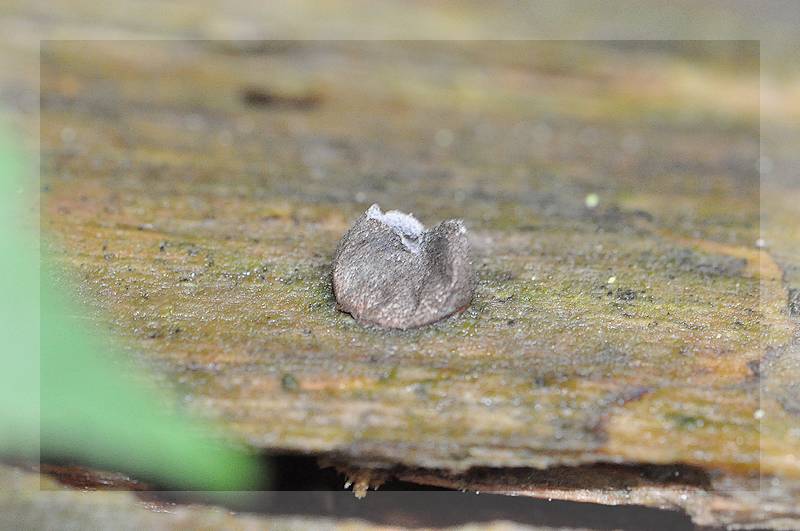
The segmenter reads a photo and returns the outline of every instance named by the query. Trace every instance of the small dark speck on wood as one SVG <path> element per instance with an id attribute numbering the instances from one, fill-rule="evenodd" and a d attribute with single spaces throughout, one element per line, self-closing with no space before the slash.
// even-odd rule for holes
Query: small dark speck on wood
<path id="1" fill-rule="evenodd" d="M 800 317 L 800 288 L 790 288 L 788 292 L 788 301 L 789 311 L 791 316 Z"/>
<path id="2" fill-rule="evenodd" d="M 314 93 L 298 95 L 292 95 L 282 94 L 259 88 L 249 87 L 241 91 L 241 98 L 244 104 L 250 107 L 277 107 L 300 110 L 308 110 L 317 106 L 321 101 L 321 97 Z"/>
<path id="3" fill-rule="evenodd" d="M 359 322 L 385 328 L 408 329 L 433 323 L 466 308 L 471 301 L 474 289 L 474 279 L 466 230 L 461 220 L 447 220 L 428 230 L 411 215 L 395 211 L 381 212 L 379 205 L 372 205 L 354 224 L 342 238 L 336 251 L 333 266 L 333 288 L 339 309 L 350 314 Z"/>
<path id="4" fill-rule="evenodd" d="M 299 388 L 299 383 L 294 375 L 290 374 L 291 373 L 287 373 L 282 376 L 281 380 L 281 384 L 282 388 L 286 391 L 297 391 Z"/>

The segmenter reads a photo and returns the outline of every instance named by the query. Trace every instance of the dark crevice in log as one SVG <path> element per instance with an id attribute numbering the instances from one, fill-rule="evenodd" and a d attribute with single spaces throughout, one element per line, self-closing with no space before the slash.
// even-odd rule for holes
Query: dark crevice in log
<path id="1" fill-rule="evenodd" d="M 555 468 L 545 470 L 480 468 L 456 475 L 442 471 L 402 468 L 379 470 L 374 477 L 380 479 L 380 489 L 359 500 L 343 487 L 348 477 L 341 467 L 321 466 L 319 456 L 295 454 L 272 454 L 263 457 L 270 474 L 269 485 L 258 491 L 227 493 L 222 499 L 205 492 L 170 491 L 116 472 L 99 471 L 67 463 L 40 465 L 40 471 L 71 487 L 87 490 L 131 490 L 152 510 L 168 510 L 171 506 L 193 504 L 221 505 L 231 511 L 257 514 L 314 517 L 355 518 L 381 525 L 398 525 L 415 528 L 437 528 L 500 520 L 535 526 L 570 527 L 601 529 L 694 529 L 689 516 L 685 512 L 632 505 L 618 506 L 520 496 L 471 492 L 467 485 L 494 485 L 499 493 L 504 487 L 510 492 L 524 484 L 576 489 L 624 488 L 624 483 L 672 486 L 681 485 L 698 488 L 709 488 L 709 479 L 703 471 L 692 467 L 676 465 L 593 465 Z M 449 484 L 453 488 L 425 485 L 433 477 L 439 477 L 443 486 Z"/>

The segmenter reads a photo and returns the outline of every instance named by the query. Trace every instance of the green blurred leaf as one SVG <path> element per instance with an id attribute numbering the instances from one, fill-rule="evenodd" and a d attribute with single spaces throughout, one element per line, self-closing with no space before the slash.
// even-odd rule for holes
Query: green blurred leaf
<path id="1" fill-rule="evenodd" d="M 171 412 L 166 394 L 147 387 L 133 377 L 133 367 L 109 348 L 110 343 L 89 334 L 80 323 L 80 312 L 54 284 L 47 266 L 43 265 L 40 279 L 35 233 L 21 227 L 23 220 L 32 216 L 23 209 L 23 166 L 18 154 L 12 151 L 9 138 L 0 130 L 0 173 L 3 177 L 0 193 L 0 212 L 4 213 L 0 227 L 0 283 L 3 295 L 0 305 L 5 356 L 0 374 L 0 453 L 35 456 L 41 443 L 41 454 L 71 458 L 160 480 L 179 487 L 223 490 L 247 487 L 255 483 L 261 473 L 255 460 L 213 435 L 209 427 Z"/>

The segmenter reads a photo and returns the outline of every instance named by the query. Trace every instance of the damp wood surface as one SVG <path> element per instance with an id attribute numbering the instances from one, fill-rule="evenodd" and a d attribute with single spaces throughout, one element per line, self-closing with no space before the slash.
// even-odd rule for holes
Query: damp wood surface
<path id="1" fill-rule="evenodd" d="M 745 48 L 736 67 L 718 57 L 659 48 L 643 50 L 603 43 L 520 42 L 285 42 L 252 50 L 220 42 L 51 41 L 43 44 L 41 74 L 42 230 L 66 282 L 94 312 L 93 324 L 110 329 L 129 355 L 177 393 L 187 408 L 219 421 L 251 448 L 333 454 L 361 467 L 406 467 L 463 473 L 471 467 L 549 467 L 603 462 L 689 465 L 735 490 L 749 489 L 757 475 L 777 479 L 774 503 L 794 509 L 800 477 L 800 411 L 796 339 L 797 321 L 788 304 L 797 285 L 796 218 L 782 211 L 770 214 L 794 227 L 777 225 L 774 247 L 760 245 L 758 50 Z M 463 219 L 470 236 L 477 283 L 472 304 L 462 313 L 420 330 L 386 331 L 362 326 L 335 308 L 330 275 L 335 243 L 371 203 L 412 213 L 428 227 L 450 218 Z M 788 206 L 800 193 L 788 184 L 774 191 Z"/>

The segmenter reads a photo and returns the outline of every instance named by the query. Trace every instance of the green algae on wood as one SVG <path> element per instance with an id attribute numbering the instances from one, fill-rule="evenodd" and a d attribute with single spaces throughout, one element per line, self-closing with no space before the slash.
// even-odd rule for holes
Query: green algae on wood
<path id="1" fill-rule="evenodd" d="M 428 52 L 399 43 L 375 43 L 363 49 L 341 44 L 290 46 L 270 58 L 230 55 L 188 43 L 48 43 L 42 66 L 43 227 L 56 237 L 65 270 L 81 279 L 81 297 L 94 303 L 137 359 L 158 369 L 198 410 L 221 420 L 253 447 L 337 453 L 355 461 L 457 470 L 478 467 L 544 466 L 609 461 L 689 464 L 741 477 L 759 473 L 789 482 L 800 479 L 800 417 L 786 406 L 786 358 L 768 359 L 772 371 L 757 371 L 766 353 L 785 353 L 798 325 L 788 312 L 783 270 L 768 249 L 759 249 L 758 121 L 738 99 L 715 101 L 683 89 L 664 97 L 629 97 L 637 63 L 621 51 L 610 55 L 572 43 L 574 53 L 606 66 L 606 76 L 558 75 L 543 67 L 536 53 L 522 54 L 512 69 L 487 52 L 477 57 L 452 43 L 436 50 L 451 61 L 432 64 Z M 462 216 L 471 233 L 478 282 L 473 303 L 464 313 L 423 329 L 395 333 L 364 329 L 337 311 L 330 287 L 330 264 L 337 239 L 372 201 L 411 211 L 427 220 Z M 243 85 L 270 87 L 276 81 L 321 92 L 319 105 L 303 108 L 249 106 L 239 100 Z M 720 86 L 751 86 L 753 73 L 716 75 L 713 69 L 701 73 Z M 148 68 L 135 59 L 144 52 L 161 61 Z M 388 57 L 402 58 L 392 69 L 373 68 Z M 183 61 L 179 75 L 164 77 L 165 68 Z M 682 105 L 708 112 L 675 114 Z M 534 51 L 536 42 L 505 49 Z M 656 64 L 671 73 L 668 56 Z M 281 385 L 287 373 L 300 385 Z M 761 387 L 774 393 L 761 401 Z"/>

